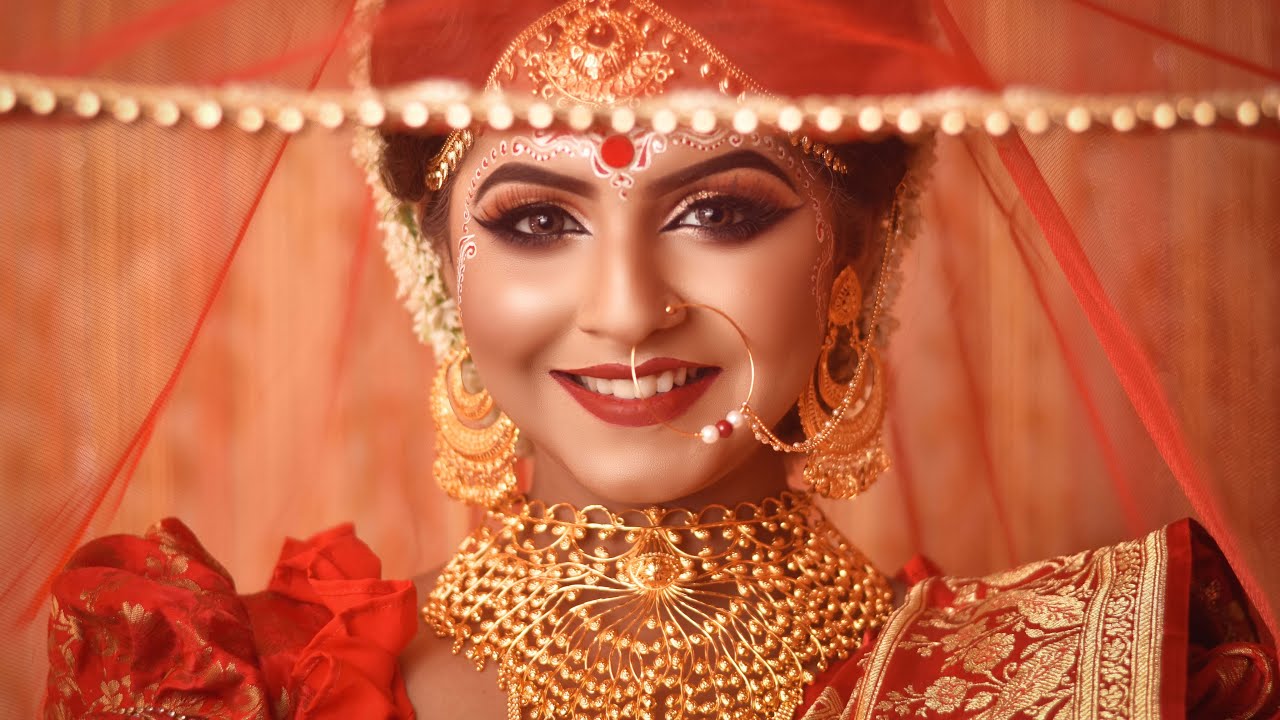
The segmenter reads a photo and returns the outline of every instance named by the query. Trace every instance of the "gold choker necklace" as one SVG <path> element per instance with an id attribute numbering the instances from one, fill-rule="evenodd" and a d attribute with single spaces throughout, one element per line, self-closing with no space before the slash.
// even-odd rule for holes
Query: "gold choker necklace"
<path id="1" fill-rule="evenodd" d="M 656 508 L 618 513 L 594 505 L 582 509 L 523 500 L 489 512 L 488 521 L 464 540 L 422 608 L 423 619 L 482 670 L 491 659 L 498 665 L 499 684 L 508 694 L 508 717 L 517 718 L 773 718 L 790 720 L 814 676 L 858 647 L 865 631 L 879 627 L 891 609 L 892 592 L 886 579 L 825 520 L 808 495 L 785 493 L 778 498 L 732 508 L 713 506 L 700 511 Z"/>

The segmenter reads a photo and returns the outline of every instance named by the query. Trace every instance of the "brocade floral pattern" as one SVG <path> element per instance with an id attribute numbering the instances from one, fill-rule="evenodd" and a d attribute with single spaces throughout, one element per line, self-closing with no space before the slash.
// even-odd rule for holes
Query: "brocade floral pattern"
<path id="1" fill-rule="evenodd" d="M 869 718 L 957 718 L 1000 719 L 1273 717 L 1280 703 L 1274 646 L 1261 637 L 1231 571 L 1204 534 L 1184 521 L 1139 540 L 979 578 L 932 577 L 917 583 L 877 637 L 808 688 L 800 720 L 863 720 Z M 322 720 L 413 717 L 395 659 L 415 631 L 415 601 L 410 584 L 378 580 L 378 560 L 344 527 L 286 546 L 267 593 L 237 595 L 229 577 L 182 524 L 170 519 L 141 538 L 121 536 L 97 540 L 81 549 L 54 583 L 49 626 L 49 674 L 46 720 L 192 717 L 207 720 Z"/>
<path id="2" fill-rule="evenodd" d="M 865 646 L 832 677 L 800 720 L 847 720 L 909 718 L 968 718 L 979 720 L 1149 719 L 1162 717 L 1235 718 L 1271 717 L 1277 708 L 1275 651 L 1249 618 L 1242 592 L 1207 534 L 1186 520 L 1134 541 L 1031 564 L 981 578 L 929 577 L 918 582 L 888 621 L 874 645 Z M 833 701 L 848 698 L 837 713 Z"/>
<path id="3" fill-rule="evenodd" d="M 48 720 L 138 718 L 208 720 L 332 720 L 362 717 L 352 709 L 361 707 L 380 719 L 412 717 L 396 659 L 415 631 L 413 587 L 409 582 L 378 580 L 378 559 L 343 526 L 303 542 L 288 541 L 267 592 L 240 596 L 227 573 L 202 547 L 186 527 L 171 518 L 156 525 L 144 537 L 116 536 L 93 541 L 80 550 L 54 582 L 49 627 L 50 670 L 44 717 Z"/>

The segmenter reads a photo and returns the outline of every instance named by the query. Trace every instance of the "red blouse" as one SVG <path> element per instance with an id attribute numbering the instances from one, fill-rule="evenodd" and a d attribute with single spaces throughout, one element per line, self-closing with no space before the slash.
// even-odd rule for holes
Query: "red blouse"
<path id="1" fill-rule="evenodd" d="M 941 577 L 919 562 L 906 570 L 913 587 L 877 637 L 869 639 L 855 656 L 831 668 L 810 686 L 797 717 L 806 720 L 865 718 L 1047 718 L 1269 718 L 1277 715 L 1275 647 L 1252 616 L 1241 590 L 1206 533 L 1185 520 L 1138 540 L 1040 562 L 979 578 Z M 373 720 L 414 717 L 396 660 L 418 628 L 413 583 L 381 580 L 378 558 L 344 525 L 303 542 L 287 541 L 266 592 L 240 596 L 227 573 L 180 522 L 169 518 L 141 537 L 115 536 L 93 541 L 78 552 L 54 584 L 49 646 L 51 664 L 45 713 L 48 719 L 199 718 L 206 720 Z"/>
<path id="2" fill-rule="evenodd" d="M 397 658 L 417 630 L 416 595 L 412 582 L 380 580 L 380 560 L 344 525 L 302 542 L 287 540 L 266 592 L 239 596 L 230 577 L 181 522 L 167 518 L 141 537 L 115 536 L 95 540 L 79 550 L 54 584 L 49 646 L 51 666 L 45 712 L 46 719 L 188 716 L 205 720 L 260 720 L 294 718 L 299 720 L 413 718 Z"/>

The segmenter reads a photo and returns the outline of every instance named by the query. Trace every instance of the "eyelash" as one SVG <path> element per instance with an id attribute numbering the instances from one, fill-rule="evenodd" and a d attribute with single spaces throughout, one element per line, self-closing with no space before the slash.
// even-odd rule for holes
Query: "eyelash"
<path id="1" fill-rule="evenodd" d="M 735 194 L 713 191 L 705 191 L 691 195 L 673 215 L 674 219 L 661 229 L 666 232 L 688 227 L 715 240 L 729 242 L 741 242 L 756 236 L 780 221 L 796 209 L 779 206 L 773 198 L 764 194 L 745 191 Z M 742 219 L 725 227 L 711 228 L 679 222 L 693 212 L 710 208 L 719 208 L 731 213 L 740 214 Z"/>
<path id="2" fill-rule="evenodd" d="M 498 198 L 492 218 L 476 216 L 477 223 L 511 245 L 524 248 L 543 248 L 550 247 L 570 236 L 586 233 L 582 223 L 570 212 L 557 203 L 522 192 L 517 192 Z M 573 224 L 573 229 L 554 233 L 536 233 L 518 229 L 518 225 L 540 214 L 560 218 L 562 226 Z"/>

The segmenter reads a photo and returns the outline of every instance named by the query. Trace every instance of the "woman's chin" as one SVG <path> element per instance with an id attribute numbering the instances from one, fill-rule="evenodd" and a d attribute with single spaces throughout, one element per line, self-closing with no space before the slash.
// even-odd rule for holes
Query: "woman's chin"
<path id="1" fill-rule="evenodd" d="M 713 478 L 691 476 L 687 469 L 668 472 L 657 471 L 653 468 L 637 468 L 635 472 L 594 473 L 576 478 L 580 499 L 612 508 L 642 507 L 680 504 L 681 500 L 701 491 L 714 482 Z M 554 497 L 546 497 L 545 500 L 554 501 Z"/>
<path id="2" fill-rule="evenodd" d="M 565 454 L 547 452 L 547 446 L 534 444 L 540 449 L 535 457 L 531 497 L 547 502 L 568 502 L 576 505 L 599 504 L 609 507 L 630 507 L 672 504 L 713 484 L 732 465 L 710 448 L 692 448 L 669 452 L 656 451 L 651 448 L 636 448 L 622 453 L 617 446 L 597 448 L 598 453 L 583 444 L 569 449 Z"/>
<path id="3" fill-rule="evenodd" d="M 734 468 L 741 469 L 758 446 L 750 442 L 724 442 L 709 446 L 698 441 L 676 438 L 681 445 L 673 447 L 670 440 L 657 447 L 636 447 L 622 453 L 616 445 L 602 447 L 593 453 L 583 446 L 574 447 L 558 462 L 550 457 L 535 460 L 531 497 L 547 502 L 568 502 L 575 505 L 598 504 L 613 508 L 660 506 L 698 506 L 708 504 L 733 504 L 741 501 L 758 499 L 752 488 L 739 486 L 756 482 L 736 483 Z M 547 455 L 545 445 L 540 445 L 539 455 Z"/>

